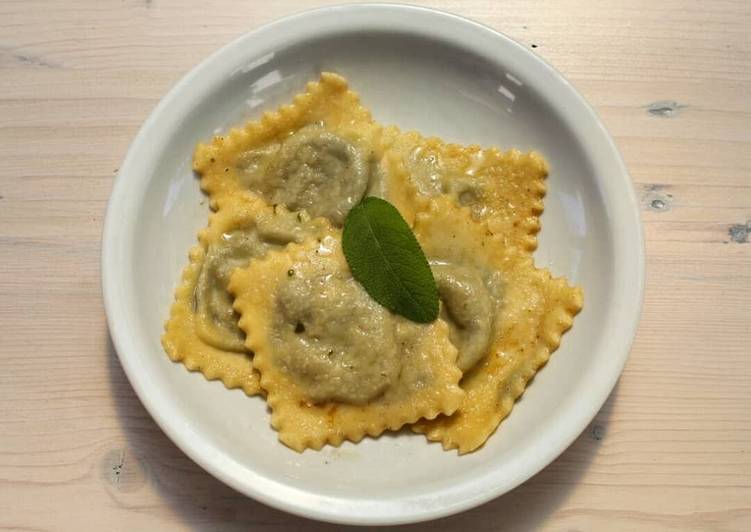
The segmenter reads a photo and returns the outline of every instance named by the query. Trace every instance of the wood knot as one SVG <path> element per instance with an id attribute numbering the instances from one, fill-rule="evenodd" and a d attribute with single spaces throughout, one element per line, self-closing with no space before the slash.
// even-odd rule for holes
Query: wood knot
<path id="1" fill-rule="evenodd" d="M 645 186 L 642 196 L 643 203 L 647 210 L 655 212 L 665 212 L 670 210 L 673 199 L 673 195 L 665 191 L 666 187 L 665 185 L 653 184 Z"/>
<path id="2" fill-rule="evenodd" d="M 121 449 L 114 449 L 107 452 L 104 456 L 101 462 L 101 470 L 102 476 L 108 486 L 118 492 L 126 493 L 130 493 L 138 490 L 146 484 L 148 479 L 147 468 L 142 460 L 126 447 Z"/>
<path id="3" fill-rule="evenodd" d="M 729 237 L 731 242 L 738 243 L 749 243 L 749 235 L 751 235 L 751 221 L 748 221 L 744 224 L 735 224 L 729 227 L 728 232 Z"/>
<path id="4" fill-rule="evenodd" d="M 671 118 L 679 114 L 680 110 L 687 106 L 671 100 L 660 100 L 662 101 L 657 101 L 650 104 L 645 107 L 647 112 L 650 116 L 665 118 Z"/>
<path id="5" fill-rule="evenodd" d="M 594 423 L 591 428 L 590 434 L 593 439 L 597 441 L 601 441 L 605 436 L 606 431 L 604 426 L 600 424 Z"/>

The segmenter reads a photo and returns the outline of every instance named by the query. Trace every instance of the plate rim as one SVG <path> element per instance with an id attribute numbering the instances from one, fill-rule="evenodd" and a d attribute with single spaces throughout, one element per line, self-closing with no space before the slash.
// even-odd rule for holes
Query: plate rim
<path id="1" fill-rule="evenodd" d="M 499 31 L 467 18 L 437 9 L 399 4 L 345 4 L 307 10 L 278 19 L 237 37 L 202 61 L 181 78 L 158 103 L 141 127 L 129 147 L 116 178 L 107 205 L 102 235 L 101 258 L 102 293 L 111 339 L 127 377 L 144 407 L 173 443 L 211 475 L 243 494 L 277 509 L 301 516 L 334 523 L 368 525 L 407 524 L 443 517 L 478 506 L 514 489 L 555 460 L 582 432 L 600 410 L 614 388 L 629 355 L 639 322 L 643 303 L 645 272 L 644 233 L 633 183 L 614 141 L 593 109 L 566 78 L 534 53 Z M 636 256 L 632 258 L 632 296 L 629 302 L 631 317 L 616 349 L 609 352 L 615 360 L 609 365 L 608 379 L 589 395 L 595 398 L 576 417 L 575 428 L 561 427 L 564 435 L 556 445 L 537 448 L 540 453 L 524 471 L 509 479 L 497 479 L 496 483 L 485 482 L 485 489 L 473 489 L 471 497 L 438 507 L 427 503 L 431 495 L 423 495 L 406 502 L 354 501 L 333 496 L 322 496 L 257 476 L 252 481 L 230 473 L 233 462 L 211 451 L 211 446 L 202 445 L 190 437 L 199 435 L 166 415 L 153 389 L 149 389 L 134 360 L 127 354 L 136 348 L 128 334 L 127 320 L 119 319 L 127 312 L 116 286 L 120 246 L 116 245 L 124 235 L 120 225 L 126 208 L 135 202 L 134 198 L 125 199 L 139 152 L 147 150 L 146 139 L 185 94 L 196 80 L 225 56 L 251 48 L 252 41 L 288 26 L 292 27 L 301 22 L 335 14 L 342 30 L 347 18 L 367 17 L 375 25 L 379 16 L 403 16 L 403 31 L 412 29 L 443 41 L 451 38 L 430 26 L 430 21 L 469 28 L 501 43 L 515 54 L 524 54 L 526 60 L 543 74 L 556 81 L 598 134 L 618 175 L 610 175 L 609 179 L 618 178 L 625 186 L 627 196 L 621 204 L 629 207 L 621 214 L 629 217 L 632 229 L 627 239 Z"/>

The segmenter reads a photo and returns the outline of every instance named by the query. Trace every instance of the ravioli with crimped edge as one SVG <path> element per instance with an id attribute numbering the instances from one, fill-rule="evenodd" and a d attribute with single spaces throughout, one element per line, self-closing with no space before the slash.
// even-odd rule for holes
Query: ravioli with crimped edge
<path id="1" fill-rule="evenodd" d="M 556 348 L 582 304 L 582 291 L 534 267 L 531 252 L 536 248 L 548 166 L 538 153 L 450 144 L 436 138 L 379 125 L 340 75 L 324 73 L 289 104 L 195 148 L 193 164 L 214 211 L 189 256 L 161 342 L 171 359 L 249 394 L 264 393 L 272 412 L 271 423 L 283 443 L 298 451 L 362 439 L 407 425 L 460 454 L 478 449 L 496 429 L 534 375 Z M 350 210 L 367 196 L 378 196 L 391 202 L 406 220 L 427 255 L 440 298 L 439 319 L 429 324 L 416 324 L 381 307 L 352 276 L 341 248 L 341 229 Z"/>
<path id="2" fill-rule="evenodd" d="M 460 386 L 466 393 L 463 403 L 453 415 L 418 422 L 412 429 L 425 434 L 431 440 L 441 442 L 445 449 L 458 449 L 459 453 L 471 452 L 481 446 L 509 413 L 530 380 L 560 344 L 562 334 L 573 325 L 573 316 L 582 308 L 582 289 L 569 286 L 565 280 L 553 278 L 548 271 L 535 268 L 530 256 L 515 248 L 506 246 L 502 238 L 491 231 L 485 223 L 474 222 L 469 208 L 456 206 L 447 197 L 431 200 L 428 211 L 418 214 L 415 225 L 415 234 L 433 266 L 441 300 L 441 314 L 450 325 L 452 341 L 459 350 L 459 364 L 464 373 Z"/>
<path id="3" fill-rule="evenodd" d="M 235 268 L 247 264 L 250 260 L 264 256 L 269 250 L 283 248 L 288 242 L 301 242 L 307 237 L 323 234 L 330 226 L 324 218 L 312 219 L 304 211 L 293 213 L 280 206 L 269 206 L 259 199 L 247 193 L 239 194 L 220 198 L 217 203 L 218 211 L 210 215 L 209 226 L 198 234 L 199 244 L 190 250 L 189 263 L 183 272 L 182 282 L 176 291 L 175 298 L 162 340 L 163 346 L 172 360 L 182 362 L 188 369 L 201 371 L 209 380 L 220 379 L 229 388 L 242 388 L 249 396 L 260 392 L 258 373 L 252 367 L 251 355 L 244 347 L 245 334 L 237 326 L 238 316 L 232 306 L 232 298 L 227 290 L 230 275 Z"/>
<path id="4" fill-rule="evenodd" d="M 284 204 L 291 210 L 305 209 L 312 217 L 323 216 L 341 226 L 348 211 L 361 200 L 370 188 L 380 186 L 373 182 L 380 156 L 380 126 L 374 122 L 369 111 L 360 104 L 358 95 L 349 89 L 345 79 L 333 73 L 323 73 L 319 81 L 308 83 L 306 91 L 294 98 L 293 103 L 283 106 L 276 111 L 265 113 L 259 121 L 250 122 L 243 127 L 230 130 L 228 134 L 215 137 L 209 144 L 198 144 L 194 154 L 193 168 L 201 177 L 202 188 L 209 194 L 212 202 L 221 196 L 247 190 L 256 194 L 270 204 Z"/>
<path id="5" fill-rule="evenodd" d="M 546 190 L 545 182 L 548 172 L 548 165 L 541 155 L 533 151 L 524 153 L 514 149 L 503 152 L 495 148 L 482 148 L 476 145 L 464 146 L 447 143 L 437 137 L 425 137 L 416 132 L 401 132 L 397 127 L 387 127 L 380 140 L 387 148 L 381 164 L 382 180 L 396 192 L 391 200 L 411 224 L 418 213 L 425 210 L 433 198 L 450 197 L 455 205 L 468 207 L 475 220 L 484 221 L 489 229 L 501 238 L 504 245 L 532 253 L 537 246 L 536 235 L 540 228 L 539 217 L 543 210 L 543 200 Z"/>
<path id="6" fill-rule="evenodd" d="M 255 353 L 253 364 L 261 375 L 261 384 L 272 412 L 271 422 L 283 443 L 295 450 L 319 449 L 325 444 L 339 445 L 345 440 L 357 442 L 367 435 L 376 436 L 387 430 L 396 430 L 421 418 L 431 419 L 440 414 L 451 414 L 463 400 L 464 392 L 457 386 L 462 372 L 455 366 L 457 351 L 450 341 L 447 324 L 440 319 L 428 324 L 418 324 L 393 314 L 373 300 L 351 274 L 341 248 L 341 231 L 332 232 L 320 239 L 311 239 L 301 245 L 291 244 L 283 251 L 272 252 L 233 273 L 229 287 L 235 298 L 234 308 L 242 315 L 238 325 L 246 332 L 246 347 Z"/>

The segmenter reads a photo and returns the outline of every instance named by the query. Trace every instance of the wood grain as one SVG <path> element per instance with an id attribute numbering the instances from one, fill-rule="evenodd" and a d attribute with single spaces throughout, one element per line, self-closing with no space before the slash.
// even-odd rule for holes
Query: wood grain
<path id="1" fill-rule="evenodd" d="M 622 150 L 642 203 L 648 246 L 648 284 L 642 322 L 627 368 L 616 390 L 588 430 L 551 466 L 510 494 L 474 510 L 427 525 L 404 528 L 450 530 L 751 530 L 751 324 L 751 4 L 747 1 L 621 1 L 502 2 L 448 0 L 424 3 L 474 18 L 519 40 L 561 70 L 596 108 Z M 154 0 L 41 2 L 5 0 L 0 5 L 0 528 L 10 530 L 329 530 L 333 527 L 286 515 L 244 498 L 200 470 L 163 435 L 134 396 L 109 343 L 101 300 L 98 264 L 102 216 L 118 165 L 138 127 L 167 89 L 197 62 L 239 34 L 271 20 L 316 4 L 308 1 L 251 2 Z"/>

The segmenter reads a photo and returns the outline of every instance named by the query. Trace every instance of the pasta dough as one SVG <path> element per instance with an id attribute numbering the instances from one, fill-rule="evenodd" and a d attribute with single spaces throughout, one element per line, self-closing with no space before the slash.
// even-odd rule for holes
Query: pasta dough
<path id="1" fill-rule="evenodd" d="M 523 153 L 517 150 L 502 152 L 494 148 L 482 149 L 477 145 L 465 146 L 446 143 L 436 137 L 426 138 L 415 132 L 402 133 L 395 127 L 385 129 L 382 142 L 386 147 L 382 165 L 383 179 L 394 192 L 392 200 L 411 224 L 416 215 L 427 208 L 432 198 L 446 196 L 452 199 L 454 204 L 468 207 L 474 220 L 483 221 L 491 232 L 499 237 L 505 248 L 512 247 L 531 253 L 537 247 L 536 234 L 540 228 L 539 217 L 543 210 L 542 202 L 546 189 L 544 180 L 548 173 L 547 164 L 541 156 L 535 152 Z"/>
<path id="2" fill-rule="evenodd" d="M 496 429 L 539 368 L 546 362 L 582 305 L 582 291 L 534 267 L 531 252 L 536 248 L 548 166 L 539 154 L 448 144 L 440 139 L 377 124 L 341 76 L 325 72 L 290 104 L 196 147 L 193 164 L 214 212 L 190 254 L 161 342 L 171 359 L 249 394 L 265 393 L 280 440 L 296 451 L 373 436 L 411 424 L 413 430 L 464 454 L 479 448 Z M 441 300 L 440 318 L 431 324 L 416 324 L 391 313 L 374 301 L 352 277 L 341 250 L 341 227 L 349 211 L 365 196 L 376 195 L 393 203 L 414 230 L 430 262 Z"/>
<path id="3" fill-rule="evenodd" d="M 198 144 L 194 156 L 193 168 L 201 177 L 201 185 L 213 201 L 224 195 L 250 190 L 271 204 L 285 204 L 292 210 L 306 209 L 312 217 L 323 216 L 341 226 L 348 211 L 360 201 L 369 187 L 378 187 L 371 180 L 372 170 L 380 159 L 380 127 L 373 121 L 369 111 L 360 105 L 358 95 L 348 89 L 347 82 L 336 74 L 324 73 L 318 82 L 308 84 L 306 92 L 295 97 L 293 102 L 273 113 L 265 113 L 259 122 L 251 122 L 241 128 L 233 129 L 225 136 L 216 136 L 210 144 Z"/>
<path id="4" fill-rule="evenodd" d="M 482 445 L 512 409 L 514 402 L 523 392 L 527 383 L 559 345 L 562 333 L 572 326 L 574 316 L 582 307 L 581 289 L 569 287 L 563 279 L 553 279 L 548 271 L 534 268 L 531 257 L 517 249 L 505 247 L 501 238 L 490 231 L 484 223 L 473 223 L 469 208 L 453 206 L 447 198 L 432 200 L 427 211 L 417 216 L 415 233 L 427 256 L 475 270 L 493 283 L 502 285 L 503 295 L 493 312 L 493 331 L 487 352 L 464 376 L 460 385 L 466 393 L 463 403 L 453 415 L 419 422 L 413 426 L 414 430 L 425 434 L 431 440 L 441 442 L 445 449 L 457 448 L 460 453 L 471 452 Z"/>
<path id="5" fill-rule="evenodd" d="M 188 369 L 201 371 L 209 379 L 221 379 L 228 388 L 241 387 L 250 395 L 260 392 L 258 374 L 253 369 L 250 354 L 244 349 L 244 334 L 237 326 L 237 315 L 232 307 L 232 299 L 226 289 L 230 274 L 236 267 L 244 265 L 253 258 L 263 257 L 270 249 L 285 247 L 288 242 L 301 242 L 306 236 L 321 234 L 330 226 L 324 219 L 311 219 L 303 213 L 292 213 L 281 207 L 271 207 L 247 193 L 222 198 L 218 203 L 219 210 L 210 217 L 209 227 L 199 233 L 199 244 L 189 252 L 190 263 L 183 272 L 183 281 L 176 291 L 176 296 L 162 341 L 164 348 L 172 360 L 183 362 Z"/>
<path id="6" fill-rule="evenodd" d="M 340 246 L 341 232 L 333 232 L 321 239 L 308 241 L 301 245 L 291 244 L 286 250 L 272 253 L 233 274 L 229 288 L 235 296 L 235 307 L 241 314 L 240 327 L 247 332 L 246 347 L 255 353 L 254 364 L 259 371 L 272 413 L 271 422 L 283 443 L 298 451 L 308 448 L 319 449 L 325 444 L 339 445 L 345 439 L 356 442 L 366 435 L 376 436 L 386 430 L 394 430 L 423 418 L 452 413 L 461 402 L 464 394 L 457 385 L 462 374 L 455 365 L 457 351 L 449 340 L 447 323 L 439 320 L 427 325 L 413 323 L 380 307 L 351 276 Z"/>

